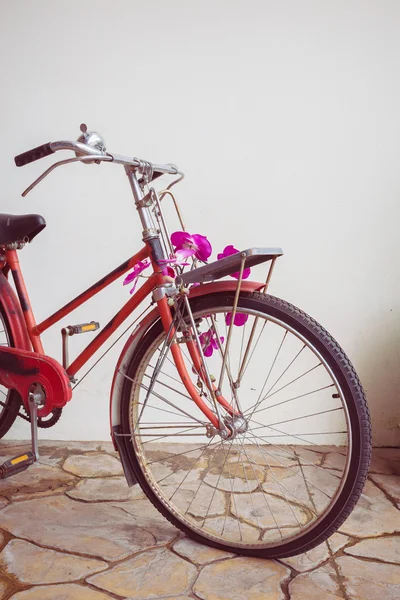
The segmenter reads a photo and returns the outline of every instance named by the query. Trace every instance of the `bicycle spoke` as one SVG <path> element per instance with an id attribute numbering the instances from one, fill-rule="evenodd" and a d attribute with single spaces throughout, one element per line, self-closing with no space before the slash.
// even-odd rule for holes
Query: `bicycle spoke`
<path id="1" fill-rule="evenodd" d="M 253 322 L 253 323 L 247 343 L 246 348 L 242 362 L 242 353 L 244 340 L 245 328 L 248 326 L 246 321 L 243 331 L 242 337 L 240 354 L 239 361 L 239 365 L 236 383 L 240 385 L 241 380 L 244 373 L 244 369 L 246 362 L 247 358 L 259 319 L 256 317 Z M 263 324 L 265 325 L 267 321 Z M 250 363 L 251 356 L 249 360 Z"/>
<path id="2" fill-rule="evenodd" d="M 332 384 L 325 386 L 309 392 L 302 394 L 281 402 L 271 405 L 269 405 L 263 408 L 256 410 L 252 413 L 253 415 L 258 413 L 287 403 L 295 400 L 301 398 L 311 395 L 318 392 L 329 388 L 330 387 L 335 387 L 335 384 L 332 383 Z"/>
<path id="3" fill-rule="evenodd" d="M 266 456 L 267 453 L 263 450 L 255 438 L 255 442 L 248 440 L 252 443 L 258 447 L 261 453 L 264 457 L 267 463 L 269 470 L 268 474 L 270 474 L 273 479 L 280 489 L 284 490 L 294 497 L 297 502 L 302 506 L 305 506 L 309 511 L 309 509 L 300 498 L 280 482 L 275 476 L 272 469 L 270 464 Z M 288 501 L 283 491 L 283 494 L 286 502 L 289 506 L 300 528 L 301 525 L 297 518 L 291 505 Z M 319 516 L 315 512 L 314 513 L 315 516 Z"/>
<path id="4" fill-rule="evenodd" d="M 272 444 L 271 443 L 271 442 L 266 441 L 264 436 L 256 436 L 253 432 L 252 434 L 254 437 L 263 441 L 265 440 L 268 445 L 272 447 L 277 447 L 288 456 L 293 459 L 294 457 L 295 461 L 298 457 L 295 453 L 291 454 L 285 449 L 285 450 L 282 449 L 282 445 Z M 309 461 L 303 457 L 301 457 L 301 458 L 303 462 L 306 466 L 311 466 L 315 468 L 322 470 L 320 471 L 325 471 L 325 469 L 324 468 Z M 275 459 L 283 465 L 286 469 L 288 467 L 277 458 Z M 342 456 L 347 456 L 342 454 L 338 453 Z M 288 436 L 291 434 L 287 434 Z"/>
<path id="5" fill-rule="evenodd" d="M 214 445 L 215 444 L 211 444 L 212 440 L 211 438 L 210 440 L 203 450 L 199 457 L 197 457 L 193 463 L 192 462 L 191 468 L 186 474 L 172 495 L 169 499 L 170 501 L 172 498 L 180 488 L 184 482 L 193 470 L 194 467 L 199 461 L 205 453 L 208 448 L 209 450 L 210 445 Z M 222 443 L 222 441 L 221 441 L 217 443 L 217 447 L 219 447 Z M 172 473 L 171 475 L 172 475 L 176 473 Z M 217 449 L 216 447 L 215 450 Z"/>
<path id="6" fill-rule="evenodd" d="M 281 539 L 283 539 L 282 533 L 280 528 L 276 520 L 275 516 L 268 500 L 267 494 L 265 492 L 260 483 L 252 465 L 253 461 L 249 460 L 249 458 L 246 452 L 246 450 L 244 450 L 245 455 L 250 465 L 253 472 L 253 474 L 257 481 L 262 494 L 265 500 L 270 513 L 278 529 L 281 536 Z M 257 467 L 260 468 L 259 464 Z"/>
<path id="7" fill-rule="evenodd" d="M 261 401 L 260 398 L 262 394 L 268 381 L 272 371 L 275 365 L 282 348 L 287 337 L 288 332 L 286 330 L 279 346 L 272 363 L 264 383 L 260 393 L 257 401 L 253 407 L 247 410 L 245 414 L 249 413 L 250 411 L 250 417 L 248 418 L 251 418 L 254 412 L 258 406 L 265 398 L 264 397 Z"/>
<path id="8" fill-rule="evenodd" d="M 209 504 L 207 509 L 206 514 L 203 520 L 203 526 L 206 519 L 216 493 L 220 479 L 228 457 L 231 451 L 231 450 L 233 443 L 233 439 L 232 442 L 230 442 L 228 450 L 225 456 L 224 462 L 221 469 L 217 482 L 214 487 L 214 490 Z"/>
<path id="9" fill-rule="evenodd" d="M 290 472 L 294 474 L 294 476 L 297 476 L 301 478 L 292 468 L 287 466 L 274 455 L 271 454 L 264 450 L 264 451 L 276 460 L 281 463 L 283 467 Z M 313 487 L 326 496 L 330 499 L 332 498 L 325 492 L 313 484 L 312 485 Z M 252 434 L 254 438 L 263 439 L 258 436 L 254 436 L 256 435 Z M 314 467 L 318 466 L 311 463 L 312 466 Z"/>
<path id="10" fill-rule="evenodd" d="M 278 382 L 279 382 L 289 369 L 294 363 L 306 347 L 305 343 L 300 350 L 289 364 L 284 370 L 274 383 L 270 388 L 266 394 L 266 397 L 268 397 L 270 393 Z"/>
<path id="11" fill-rule="evenodd" d="M 272 427 L 272 426 L 299 420 L 319 415 L 334 412 L 339 410 L 343 410 L 343 409 L 342 405 L 341 407 L 337 407 L 335 408 L 317 412 L 306 415 L 302 415 L 302 416 L 289 419 L 266 425 L 261 426 L 263 427 Z M 258 429 L 260 427 L 258 427 L 254 429 Z"/>
<path id="12" fill-rule="evenodd" d="M 207 445 L 202 446 L 193 448 L 179 453 L 173 453 L 171 454 L 166 457 L 162 457 L 162 458 L 146 462 L 147 466 L 155 463 L 160 462 L 163 460 L 168 461 L 169 459 L 185 455 L 202 449 L 203 448 L 207 448 L 211 447 L 215 445 L 220 445 L 223 443 L 222 441 L 214 442 L 211 445 L 212 440 L 211 438 Z"/>
<path id="13" fill-rule="evenodd" d="M 153 390 L 151 393 L 156 397 L 162 401 L 176 409 L 183 414 L 191 419 L 192 419 L 202 424 L 204 423 L 198 419 L 192 415 L 191 415 L 170 401 Z M 124 377 L 134 383 L 138 383 L 131 378 L 125 374 L 120 371 L 119 371 Z M 149 388 L 143 384 L 140 384 L 140 387 L 147 391 L 149 390 Z M 139 403 L 142 404 L 144 403 Z"/>
<path id="14" fill-rule="evenodd" d="M 323 365 L 321 364 L 323 363 L 318 363 L 318 364 L 308 370 L 301 375 L 297 377 L 274 392 L 269 395 L 270 396 L 266 396 L 261 400 L 263 401 L 269 398 L 278 393 L 289 386 L 290 385 L 301 379 L 305 376 L 313 371 L 317 368 Z"/>

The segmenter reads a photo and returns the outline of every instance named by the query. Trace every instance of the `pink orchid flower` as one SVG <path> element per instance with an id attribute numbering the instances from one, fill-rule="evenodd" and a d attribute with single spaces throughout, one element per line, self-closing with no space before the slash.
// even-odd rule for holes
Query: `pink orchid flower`
<path id="1" fill-rule="evenodd" d="M 171 234 L 171 241 L 175 249 L 175 255 L 177 260 L 177 264 L 182 264 L 188 257 L 193 256 L 204 262 L 208 259 L 212 252 L 212 248 L 210 243 L 206 237 L 200 234 L 189 234 L 188 232 L 178 231 Z"/>
<path id="2" fill-rule="evenodd" d="M 214 331 L 210 328 L 207 332 L 202 333 L 199 337 L 202 349 L 205 357 L 211 357 L 213 353 L 214 349 L 218 349 L 218 344 L 217 337 Z M 224 337 L 220 337 L 220 344 L 222 345 L 224 342 Z"/>
<path id="3" fill-rule="evenodd" d="M 236 326 L 243 326 L 247 321 L 249 316 L 248 314 L 240 313 L 237 312 L 234 319 L 233 324 Z M 232 317 L 232 313 L 231 312 L 226 315 L 225 320 L 227 327 L 231 324 Z"/>
<path id="4" fill-rule="evenodd" d="M 132 272 L 127 275 L 123 282 L 123 285 L 126 285 L 134 281 L 133 288 L 129 291 L 132 295 L 135 290 L 140 274 L 146 269 L 150 266 L 150 262 L 146 260 L 144 261 L 140 261 L 134 265 Z"/>
<path id="5" fill-rule="evenodd" d="M 224 248 L 223 252 L 217 255 L 217 259 L 220 260 L 228 256 L 230 256 L 234 254 L 239 253 L 239 250 L 235 248 L 234 247 L 233 245 L 229 245 Z M 251 268 L 244 268 L 242 278 L 245 279 L 249 277 L 251 272 Z M 238 272 L 232 273 L 230 276 L 236 279 L 239 279 L 239 274 L 240 276 L 239 270 Z"/>

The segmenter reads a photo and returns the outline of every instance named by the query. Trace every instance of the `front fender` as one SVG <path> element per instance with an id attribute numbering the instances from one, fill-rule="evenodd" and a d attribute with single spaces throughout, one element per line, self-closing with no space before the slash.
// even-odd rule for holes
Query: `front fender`
<path id="1" fill-rule="evenodd" d="M 15 348 L 16 347 L 25 350 L 32 350 L 31 343 L 28 334 L 25 322 L 19 301 L 14 291 L 4 273 L 0 271 L 0 302 L 10 329 Z"/>
<path id="2" fill-rule="evenodd" d="M 128 339 L 119 357 L 114 374 L 111 388 L 110 405 L 110 414 L 111 436 L 116 450 L 118 449 L 114 435 L 115 429 L 119 427 L 120 423 L 120 406 L 122 389 L 126 372 L 129 366 L 132 357 L 140 341 L 148 330 L 153 326 L 156 321 L 160 318 L 157 306 L 138 324 Z M 208 295 L 214 293 L 220 292 L 235 291 L 237 287 L 237 281 L 229 280 L 225 280 L 204 284 L 195 287 L 190 290 L 190 298 Z M 246 292 L 251 292 L 262 289 L 266 283 L 246 281 L 241 284 L 241 291 Z"/>

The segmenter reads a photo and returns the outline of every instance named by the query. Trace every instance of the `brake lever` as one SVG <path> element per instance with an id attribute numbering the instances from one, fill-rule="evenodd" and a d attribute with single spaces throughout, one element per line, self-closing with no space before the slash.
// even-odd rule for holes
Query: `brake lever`
<path id="1" fill-rule="evenodd" d="M 52 165 L 45 171 L 31 184 L 24 191 L 20 196 L 24 197 L 37 185 L 48 175 L 56 168 L 60 166 L 74 162 L 86 162 L 90 161 L 95 162 L 99 162 L 106 161 L 111 162 L 113 161 L 113 157 L 109 155 L 101 156 L 102 155 L 96 156 L 88 155 L 86 156 L 81 156 L 73 158 L 67 159 L 62 160 L 57 162 Z"/>

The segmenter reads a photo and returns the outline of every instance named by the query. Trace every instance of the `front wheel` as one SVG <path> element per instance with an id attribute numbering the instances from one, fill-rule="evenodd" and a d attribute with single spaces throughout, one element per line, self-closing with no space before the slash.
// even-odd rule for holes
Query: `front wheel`
<path id="1" fill-rule="evenodd" d="M 362 386 L 349 360 L 334 339 L 315 321 L 297 308 L 275 297 L 258 293 L 244 293 L 240 295 L 227 354 L 226 349 L 235 293 L 225 292 L 191 299 L 191 307 L 211 376 L 220 387 L 223 395 L 241 416 L 235 419 L 221 406 L 224 421 L 235 434 L 226 441 L 214 432 L 202 413 L 188 395 L 172 359 L 161 323 L 157 322 L 142 339 L 126 372 L 121 401 L 122 438 L 134 473 L 143 490 L 157 509 L 177 527 L 201 543 L 243 555 L 269 558 L 290 556 L 309 550 L 329 537 L 347 518 L 360 496 L 368 471 L 371 452 L 371 434 L 369 414 Z M 191 361 L 184 337 L 178 328 L 175 340 L 179 342 L 188 370 L 204 401 L 214 410 L 214 401 Z M 182 327 L 189 323 L 189 317 L 183 314 Z"/>

